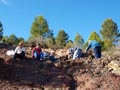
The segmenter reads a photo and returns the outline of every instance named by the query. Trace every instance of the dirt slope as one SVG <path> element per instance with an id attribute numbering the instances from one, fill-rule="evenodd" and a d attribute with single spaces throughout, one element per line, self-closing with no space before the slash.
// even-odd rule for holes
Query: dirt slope
<path id="1" fill-rule="evenodd" d="M 54 64 L 49 61 L 43 62 L 37 61 L 27 57 L 25 61 L 21 61 L 19 60 L 15 62 L 11 62 L 7 64 L 4 63 L 4 61 L 9 59 L 11 58 L 5 58 L 4 55 L 1 55 L 4 53 L 3 49 L 1 49 L 0 67 L 0 90 L 120 90 L 120 76 L 112 73 L 112 68 L 110 71 L 108 65 L 111 61 L 118 61 L 116 62 L 120 63 L 120 56 L 114 56 L 104 57 L 100 59 L 96 60 L 96 59 L 83 58 L 75 60 L 65 60 L 65 58 L 61 58 L 59 63 Z"/>

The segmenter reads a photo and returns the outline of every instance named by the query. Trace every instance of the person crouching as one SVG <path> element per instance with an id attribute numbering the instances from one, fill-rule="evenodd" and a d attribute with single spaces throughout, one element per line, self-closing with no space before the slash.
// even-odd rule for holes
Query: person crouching
<path id="1" fill-rule="evenodd" d="M 16 61 L 16 58 L 18 58 L 22 60 L 23 61 L 24 61 L 25 55 L 25 49 L 23 45 L 23 41 L 22 43 L 21 41 L 15 49 L 15 53 L 13 57 L 13 61 Z"/>

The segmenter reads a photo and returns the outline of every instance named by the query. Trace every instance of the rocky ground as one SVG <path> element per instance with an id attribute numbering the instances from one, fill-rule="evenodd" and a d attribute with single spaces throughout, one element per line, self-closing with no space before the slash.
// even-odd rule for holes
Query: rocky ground
<path id="1" fill-rule="evenodd" d="M 40 62 L 42 61 L 33 60 L 30 58 L 26 58 L 25 61 L 21 61 L 19 60 L 15 62 L 10 62 L 10 60 L 11 58 L 4 55 L 6 50 L 5 48 L 1 48 L 0 53 L 0 90 L 120 90 L 120 57 L 119 55 L 115 56 L 112 56 L 106 55 L 100 59 L 94 59 L 85 57 L 80 59 L 72 60 L 66 60 L 66 58 L 64 57 L 60 58 L 60 62 L 56 63 L 53 63 L 48 60 L 49 61 Z"/>

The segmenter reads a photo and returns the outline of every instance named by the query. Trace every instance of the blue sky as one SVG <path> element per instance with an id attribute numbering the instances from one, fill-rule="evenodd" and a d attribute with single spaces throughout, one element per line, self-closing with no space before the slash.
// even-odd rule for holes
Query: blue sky
<path id="1" fill-rule="evenodd" d="M 66 33 L 68 33 L 70 39 L 74 40 L 76 33 L 78 33 L 82 36 L 85 41 L 88 39 L 91 32 L 96 31 L 99 35 L 99 32 L 101 28 L 101 26 L 105 19 L 110 18 L 112 18 L 117 24 L 119 30 L 120 24 L 120 0 L 0 0 L 0 21 L 2 22 L 4 30 L 4 35 L 10 36 L 13 32 L 17 37 L 22 37 L 26 40 L 29 38 L 30 34 L 30 30 L 32 23 L 37 16 L 43 16 L 47 21 L 50 29 L 53 30 L 55 37 L 58 33 L 60 29 L 65 30 Z"/>

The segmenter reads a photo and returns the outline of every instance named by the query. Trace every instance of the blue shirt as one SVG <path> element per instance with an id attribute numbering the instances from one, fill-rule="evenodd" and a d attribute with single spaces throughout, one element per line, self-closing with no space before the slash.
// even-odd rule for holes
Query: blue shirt
<path id="1" fill-rule="evenodd" d="M 93 40 L 89 43 L 89 44 L 86 50 L 86 53 L 90 48 L 94 49 L 96 46 L 100 46 L 100 45 L 97 41 Z"/>

